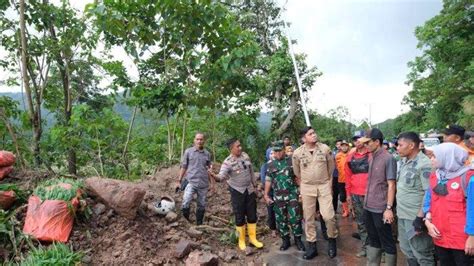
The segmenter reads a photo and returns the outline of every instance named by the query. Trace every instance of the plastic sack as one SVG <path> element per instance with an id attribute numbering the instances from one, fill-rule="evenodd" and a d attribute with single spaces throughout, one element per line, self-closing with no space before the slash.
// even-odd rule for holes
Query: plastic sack
<path id="1" fill-rule="evenodd" d="M 13 171 L 13 166 L 9 166 L 7 167 L 0 167 L 0 180 L 4 179 L 7 176 Z"/>
<path id="2" fill-rule="evenodd" d="M 0 153 L 0 167 L 5 167 L 14 165 L 16 158 L 14 154 L 12 152 L 1 150 Z"/>
<path id="3" fill-rule="evenodd" d="M 12 206 L 16 199 L 16 193 L 12 190 L 8 190 L 10 191 L 0 191 L 0 209 L 7 210 Z"/>
<path id="4" fill-rule="evenodd" d="M 79 205 L 79 200 L 75 197 L 68 205 L 68 202 L 61 200 L 46 200 L 42 202 L 38 196 L 32 195 L 28 201 L 28 207 L 23 232 L 33 236 L 40 241 L 53 242 L 51 241 L 67 242 L 73 226 L 74 220 L 74 213 L 77 209 Z"/>

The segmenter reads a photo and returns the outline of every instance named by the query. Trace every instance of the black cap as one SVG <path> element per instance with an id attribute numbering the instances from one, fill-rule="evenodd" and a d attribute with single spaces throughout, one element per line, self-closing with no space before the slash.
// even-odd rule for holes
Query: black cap
<path id="1" fill-rule="evenodd" d="M 474 137 L 474 131 L 466 131 L 465 134 L 464 138 L 467 139 L 471 138 L 469 137 Z"/>
<path id="2" fill-rule="evenodd" d="M 341 145 L 349 145 L 349 143 L 345 140 L 341 140 Z"/>
<path id="3" fill-rule="evenodd" d="M 368 133 L 367 137 L 371 139 L 382 139 L 382 140 L 384 139 L 384 135 L 383 134 L 380 130 L 376 128 L 372 128 Z"/>
<path id="4" fill-rule="evenodd" d="M 462 138 L 464 138 L 465 129 L 462 127 L 458 125 L 448 125 L 443 131 L 444 134 L 448 135 L 452 135 L 452 134 L 460 136 Z"/>
<path id="5" fill-rule="evenodd" d="M 356 135 L 352 137 L 352 140 L 355 141 L 359 139 L 360 138 L 362 137 L 358 135 Z"/>

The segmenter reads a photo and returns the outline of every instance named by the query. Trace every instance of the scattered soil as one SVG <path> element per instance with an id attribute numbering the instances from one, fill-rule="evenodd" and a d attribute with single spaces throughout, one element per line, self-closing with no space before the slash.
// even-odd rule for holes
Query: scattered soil
<path id="1" fill-rule="evenodd" d="M 229 264 L 263 264 L 262 257 L 268 250 L 270 245 L 280 241 L 271 235 L 265 224 L 266 210 L 264 201 L 259 194 L 258 213 L 259 218 L 258 227 L 259 240 L 265 243 L 265 248 L 259 250 L 253 249 L 246 252 L 239 251 L 235 245 L 221 239 L 223 234 L 228 235 L 235 229 L 227 222 L 233 217 L 230 201 L 230 197 L 226 183 L 216 183 L 216 193 L 209 193 L 207 210 L 203 227 L 195 227 L 194 221 L 195 217 L 194 213 L 195 203 L 192 203 L 191 223 L 182 217 L 179 210 L 181 205 L 182 192 L 176 193 L 175 187 L 179 166 L 160 169 L 153 175 L 144 177 L 136 183 L 147 191 L 137 216 L 133 221 L 120 216 L 111 209 L 107 208 L 104 212 L 98 214 L 91 212 L 90 217 L 86 218 L 82 214 L 77 217 L 68 243 L 77 251 L 82 251 L 85 255 L 83 261 L 84 265 L 184 265 L 187 258 L 177 259 L 174 254 L 176 244 L 181 240 L 189 240 L 192 244 L 192 250 L 198 250 L 207 251 L 219 256 L 219 263 L 224 265 Z M 154 212 L 152 206 L 163 196 L 172 197 L 176 203 L 177 220 L 169 222 Z M 47 178 L 47 173 L 16 172 L 13 177 L 1 182 L 19 183 L 22 188 L 32 191 L 38 181 Z M 87 197 L 86 201 L 91 210 L 98 203 L 95 199 Z"/>

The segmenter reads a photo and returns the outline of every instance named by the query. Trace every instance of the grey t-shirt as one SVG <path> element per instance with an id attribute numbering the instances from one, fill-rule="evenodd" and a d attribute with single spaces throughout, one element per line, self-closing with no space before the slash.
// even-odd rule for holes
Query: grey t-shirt
<path id="1" fill-rule="evenodd" d="M 181 167 L 186 169 L 185 177 L 189 183 L 199 188 L 205 188 L 209 186 L 209 181 L 208 170 L 211 164 L 211 158 L 210 154 L 206 149 L 200 150 L 195 147 L 192 147 L 185 150 L 181 162 Z"/>
<path id="2" fill-rule="evenodd" d="M 409 161 L 406 157 L 400 161 L 400 167 L 397 174 L 397 192 L 396 196 L 397 204 L 397 216 L 402 219 L 414 220 L 422 206 L 422 203 L 425 192 L 429 186 L 429 179 L 431 171 L 431 162 L 429 158 L 420 151 L 417 156 Z"/>

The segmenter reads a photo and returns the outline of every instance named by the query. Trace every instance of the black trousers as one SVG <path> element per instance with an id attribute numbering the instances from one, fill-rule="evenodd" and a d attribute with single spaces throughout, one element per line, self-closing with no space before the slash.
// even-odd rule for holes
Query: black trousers
<path id="1" fill-rule="evenodd" d="M 241 193 L 229 186 L 229 190 L 231 195 L 231 200 L 233 211 L 235 218 L 235 222 L 236 226 L 242 226 L 248 223 L 257 223 L 256 200 L 256 196 L 255 191 L 249 194 L 247 189 L 244 193 Z"/>
<path id="2" fill-rule="evenodd" d="M 440 266 L 449 266 L 453 265 L 460 266 L 472 266 L 473 264 L 472 256 L 467 256 L 463 250 L 450 249 L 438 246 L 435 245 L 435 253 L 439 260 L 440 264 Z"/>
<path id="3" fill-rule="evenodd" d="M 376 248 L 382 248 L 388 254 L 396 254 L 396 244 L 392 234 L 392 228 L 391 224 L 387 224 L 383 222 L 383 213 L 375 213 L 364 209 L 364 218 L 369 240 L 369 246 Z"/>
<path id="4" fill-rule="evenodd" d="M 338 187 L 339 199 L 341 202 L 342 203 L 346 202 L 346 194 L 345 183 L 338 183 L 337 185 Z M 336 198 L 337 200 L 337 197 Z"/>
<path id="5" fill-rule="evenodd" d="M 276 230 L 276 223 L 275 212 L 273 208 L 273 204 L 269 205 L 267 205 L 267 215 L 268 213 L 267 219 L 267 223 L 268 227 L 272 230 Z"/>
<path id="6" fill-rule="evenodd" d="M 338 182 L 338 177 L 333 177 L 332 184 L 333 200 L 332 204 L 333 202 L 334 211 L 337 212 L 338 206 L 338 197 L 339 193 Z"/>

